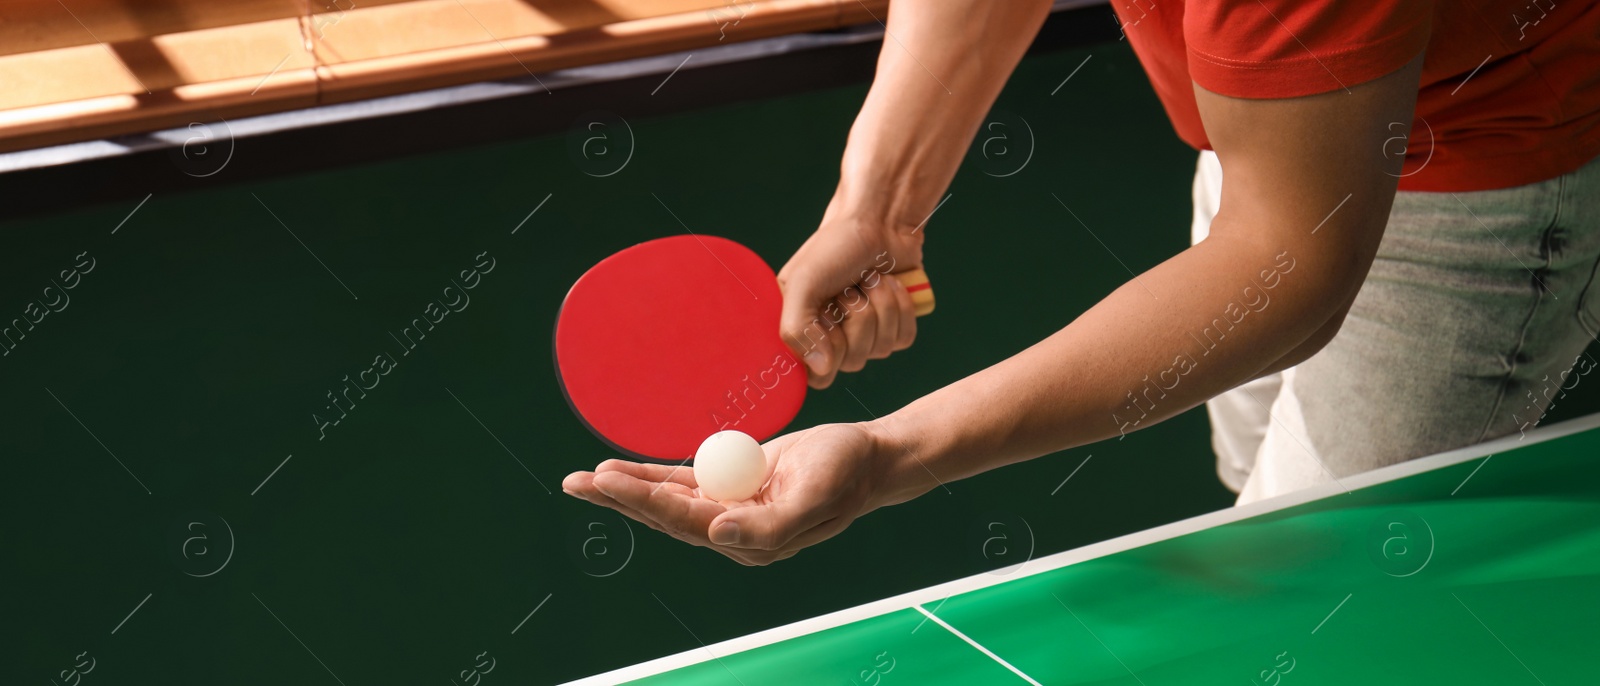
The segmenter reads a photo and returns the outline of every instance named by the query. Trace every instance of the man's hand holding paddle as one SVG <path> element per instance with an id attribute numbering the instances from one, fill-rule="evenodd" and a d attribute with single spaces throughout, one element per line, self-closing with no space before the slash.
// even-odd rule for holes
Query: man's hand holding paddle
<path id="1" fill-rule="evenodd" d="M 883 222 L 839 221 L 825 218 L 821 227 L 802 246 L 777 275 L 784 297 L 780 335 L 806 366 L 810 387 L 827 389 L 839 371 L 858 372 L 869 359 L 881 359 L 910 346 L 916 335 L 917 304 L 910 288 L 926 287 L 925 276 L 909 285 L 887 275 L 921 269 L 922 227 L 892 227 Z"/>

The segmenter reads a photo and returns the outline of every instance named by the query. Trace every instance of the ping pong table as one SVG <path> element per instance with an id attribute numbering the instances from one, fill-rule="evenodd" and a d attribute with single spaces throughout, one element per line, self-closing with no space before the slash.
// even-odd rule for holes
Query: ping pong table
<path id="1" fill-rule="evenodd" d="M 779 684 L 1258 684 L 1596 684 L 1595 648 L 1600 648 L 1600 414 L 1592 416 L 1338 480 L 1312 489 L 1201 516 L 572 682 L 573 686 L 625 683 L 752 686 Z"/>

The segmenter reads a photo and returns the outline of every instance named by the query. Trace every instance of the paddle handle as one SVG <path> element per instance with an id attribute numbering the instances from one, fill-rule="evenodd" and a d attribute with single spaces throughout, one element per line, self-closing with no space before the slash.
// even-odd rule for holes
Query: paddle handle
<path id="1" fill-rule="evenodd" d="M 921 269 L 914 269 L 892 274 L 908 291 L 913 302 L 915 315 L 919 317 L 930 314 L 935 308 L 935 298 L 927 273 Z"/>

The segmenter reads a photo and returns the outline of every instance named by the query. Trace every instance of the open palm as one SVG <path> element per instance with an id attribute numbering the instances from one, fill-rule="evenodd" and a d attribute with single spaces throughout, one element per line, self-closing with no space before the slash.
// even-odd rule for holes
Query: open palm
<path id="1" fill-rule="evenodd" d="M 601 463 L 594 472 L 574 472 L 563 481 L 563 490 L 572 495 L 611 508 L 650 527 L 691 544 L 708 547 L 746 565 L 764 565 L 793 556 L 802 549 L 838 534 L 865 511 L 875 482 L 872 472 L 877 443 L 872 434 L 858 425 L 838 424 L 821 426 L 781 436 L 763 445 L 771 476 L 763 489 L 750 500 L 721 502 L 700 495 L 692 468 L 680 465 L 644 464 L 614 459 Z"/>

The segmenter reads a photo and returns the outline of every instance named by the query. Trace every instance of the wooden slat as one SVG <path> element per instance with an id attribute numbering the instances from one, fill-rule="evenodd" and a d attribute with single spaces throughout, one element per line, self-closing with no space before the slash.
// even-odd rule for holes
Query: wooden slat
<path id="1" fill-rule="evenodd" d="M 161 35 L 143 40 L 67 47 L 0 58 L 0 107 L 14 109 L 110 95 L 139 95 L 152 94 L 185 86 L 252 76 L 264 77 L 276 68 L 280 72 L 312 69 L 312 55 L 305 50 L 300 18 L 288 18 L 235 26 Z"/>
<path id="2" fill-rule="evenodd" d="M 233 0 L 202 2 L 193 0 L 22 0 L 0 0 L 0 56 L 107 42 L 113 43 L 146 39 L 155 36 L 299 17 L 307 12 L 308 0 Z M 384 0 L 357 0 L 366 5 L 376 5 Z"/>
<path id="3" fill-rule="evenodd" d="M 488 41 L 462 42 L 442 48 L 382 54 L 373 51 L 367 59 L 333 61 L 318 68 L 325 102 L 349 101 L 409 91 L 498 78 L 515 77 L 558 69 L 691 49 L 729 40 L 748 40 L 801 31 L 837 27 L 837 4 L 832 0 L 768 0 L 751 9 L 727 35 L 703 10 L 604 25 L 593 29 L 570 31 L 555 35 L 509 36 Z"/>
<path id="4" fill-rule="evenodd" d="M 403 4 L 379 7 L 360 6 L 350 10 L 319 12 L 313 21 L 318 32 L 317 53 L 324 65 L 358 61 L 523 37 L 567 35 L 604 26 L 674 15 L 702 12 L 724 6 L 728 0 L 656 0 L 650 3 L 613 3 L 613 7 L 598 2 L 573 1 L 536 3 L 501 0 L 415 0 Z"/>
<path id="5" fill-rule="evenodd" d="M 239 0 L 233 4 L 194 0 L 63 0 L 76 19 L 54 1 L 0 1 L 0 84 L 0 150 L 11 150 L 312 106 L 618 60 L 802 31 L 832 28 L 885 16 L 887 0 L 629 0 L 365 0 L 357 7 L 349 0 Z M 19 44 L 37 49 L 7 52 Z"/>

